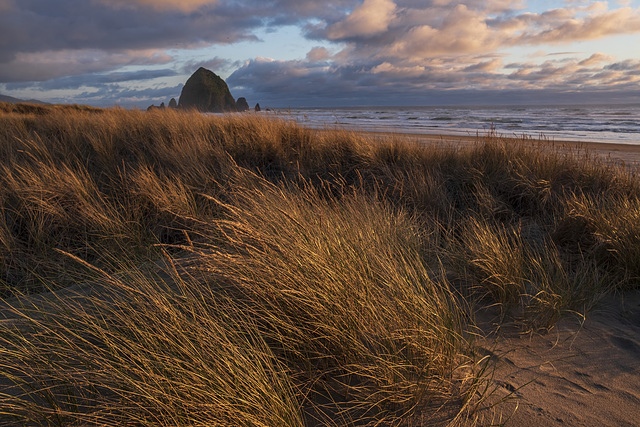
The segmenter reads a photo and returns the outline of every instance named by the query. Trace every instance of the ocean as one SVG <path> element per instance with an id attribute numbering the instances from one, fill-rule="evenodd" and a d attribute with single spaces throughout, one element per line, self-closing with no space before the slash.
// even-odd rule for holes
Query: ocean
<path id="1" fill-rule="evenodd" d="M 411 107 L 350 107 L 328 108 L 297 108 L 276 112 L 279 116 L 294 120 L 303 125 L 314 128 L 338 128 L 386 132 L 461 135 L 485 135 L 493 129 L 500 135 L 508 137 L 541 137 L 551 141 L 574 141 L 640 144 L 640 104 L 610 105 L 505 106 Z"/>

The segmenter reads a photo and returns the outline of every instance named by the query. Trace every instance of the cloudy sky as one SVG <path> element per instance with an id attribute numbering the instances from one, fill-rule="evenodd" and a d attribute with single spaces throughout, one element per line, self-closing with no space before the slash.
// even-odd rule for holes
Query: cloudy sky
<path id="1" fill-rule="evenodd" d="M 55 102 L 144 108 L 179 97 L 183 83 L 201 65 L 225 78 L 235 98 L 245 96 L 251 105 L 260 102 L 262 106 L 458 105 L 568 103 L 640 103 L 640 0 L 583 1 L 579 0 L 471 0 L 456 2 L 445 0 L 0 0 L 0 94 Z"/>

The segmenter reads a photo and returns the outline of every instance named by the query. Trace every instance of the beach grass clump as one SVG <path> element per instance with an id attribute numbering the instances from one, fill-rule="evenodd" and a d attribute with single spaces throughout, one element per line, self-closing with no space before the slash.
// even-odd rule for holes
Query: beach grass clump
<path id="1" fill-rule="evenodd" d="M 54 294 L 35 304 L 12 300 L 15 318 L 7 324 L 0 324 L 0 368 L 2 372 L 0 423 L 4 425 L 185 425 L 302 426 L 303 422 L 295 391 L 285 367 L 273 353 L 256 325 L 249 320 L 234 301 L 177 274 L 169 262 L 162 275 L 134 266 L 121 266 L 125 270 L 115 275 L 101 272 L 62 296 Z"/>
<path id="2" fill-rule="evenodd" d="M 464 381 L 474 382 L 474 378 L 463 378 L 459 375 L 473 367 L 473 361 L 465 356 L 468 345 L 463 333 L 462 312 L 447 283 L 433 281 L 420 253 L 420 231 L 408 215 L 356 188 L 317 188 L 307 181 L 275 185 L 256 177 L 257 183 L 246 189 L 240 183 L 224 204 L 226 212 L 222 219 L 211 222 L 213 240 L 195 243 L 186 262 L 201 276 L 206 274 L 239 304 L 246 305 L 245 314 L 255 322 L 309 390 L 307 405 L 323 424 L 340 417 L 347 424 L 355 420 L 377 422 L 400 419 L 418 411 L 425 405 L 437 408 L 456 398 L 459 405 L 469 400 Z"/>
<path id="3" fill-rule="evenodd" d="M 552 327 L 565 313 L 587 313 L 601 297 L 614 289 L 612 278 L 581 254 L 565 255 L 549 237 L 531 238 L 531 232 L 522 223 L 517 227 L 507 227 L 490 223 L 484 220 L 472 219 L 465 227 L 460 241 L 452 254 L 457 260 L 454 268 L 461 272 L 465 290 L 487 305 L 498 304 L 503 321 L 510 315 L 515 316 L 525 329 L 534 330 Z"/>
<path id="4" fill-rule="evenodd" d="M 13 303 L 16 321 L 0 328 L 3 376 L 13 384 L 3 391 L 7 420 L 56 425 L 95 423 L 109 426 L 132 422 L 151 425 L 184 424 L 256 425 L 397 424 L 415 417 L 443 424 L 467 417 L 479 380 L 463 325 L 463 312 L 445 280 L 433 281 L 420 253 L 420 233 L 410 216 L 354 188 L 318 189 L 306 181 L 276 185 L 239 168 L 234 178 L 234 191 L 217 201 L 223 214 L 191 232 L 192 243 L 183 247 L 184 255 L 166 258 L 165 267 L 155 274 L 135 265 L 117 265 L 104 272 L 67 253 L 91 277 L 75 294 L 55 297 L 47 304 Z"/>
<path id="5" fill-rule="evenodd" d="M 582 253 L 609 274 L 612 288 L 623 289 L 637 289 L 640 284 L 640 197 L 620 197 L 616 195 L 610 196 L 591 197 L 581 194 L 575 196 L 567 202 L 566 210 L 554 231 L 554 237 L 570 251 Z"/>

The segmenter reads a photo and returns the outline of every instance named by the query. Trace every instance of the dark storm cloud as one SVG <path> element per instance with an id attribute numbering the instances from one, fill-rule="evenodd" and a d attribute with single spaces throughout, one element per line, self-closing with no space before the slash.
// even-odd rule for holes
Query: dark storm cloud
<path id="1" fill-rule="evenodd" d="M 248 30 L 261 24 L 261 20 L 239 6 L 204 6 L 196 12 L 186 12 L 170 10 L 156 10 L 152 8 L 113 8 L 102 2 L 83 0 L 20 0 L 11 11 L 0 16 L 0 49 L 0 54 L 4 58 L 10 58 L 18 52 L 35 52 L 68 49 L 138 49 L 184 47 L 202 42 L 211 43 L 226 43 L 252 37 Z"/>

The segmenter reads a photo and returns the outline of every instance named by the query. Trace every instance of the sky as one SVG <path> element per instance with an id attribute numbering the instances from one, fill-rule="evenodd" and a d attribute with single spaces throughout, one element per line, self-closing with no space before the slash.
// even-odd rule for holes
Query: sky
<path id="1" fill-rule="evenodd" d="M 459 2 L 443 0 L 0 0 L 0 94 L 55 103 L 75 103 L 106 107 L 144 108 L 179 98 L 183 84 L 201 65 L 226 79 L 234 98 L 245 97 L 249 103 L 277 108 L 298 107 L 533 104 L 640 103 L 640 0 L 583 1 L 579 0 L 470 0 Z"/>

